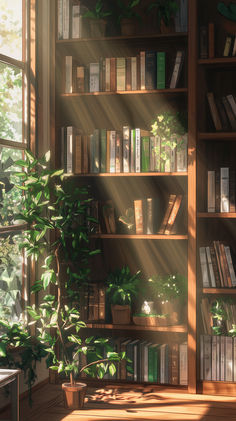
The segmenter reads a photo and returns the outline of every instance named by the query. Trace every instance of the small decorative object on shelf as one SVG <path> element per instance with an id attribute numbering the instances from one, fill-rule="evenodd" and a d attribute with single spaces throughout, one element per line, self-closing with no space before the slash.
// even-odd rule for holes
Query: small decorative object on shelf
<path id="1" fill-rule="evenodd" d="M 124 0 L 116 0 L 116 4 L 118 8 L 117 10 L 118 16 L 118 23 L 120 24 L 121 34 L 122 36 L 126 36 L 135 35 L 136 31 L 136 26 L 137 21 L 141 21 L 141 16 L 136 12 L 135 8 L 140 2 L 140 0 L 129 0 L 127 4 Z"/>

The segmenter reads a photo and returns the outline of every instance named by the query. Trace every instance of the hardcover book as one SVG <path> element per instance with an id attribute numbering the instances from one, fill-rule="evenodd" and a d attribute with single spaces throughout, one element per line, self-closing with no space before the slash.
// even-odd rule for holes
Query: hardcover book
<path id="1" fill-rule="evenodd" d="M 170 84 L 170 88 L 173 89 L 177 87 L 180 76 L 180 73 L 183 65 L 184 55 L 184 51 L 177 51 L 176 56 L 175 62 L 172 75 L 171 78 Z"/>
<path id="2" fill-rule="evenodd" d="M 157 65 L 156 52 L 154 51 L 146 51 L 145 56 L 145 88 L 148 90 L 152 90 L 156 89 L 157 83 Z"/>
<path id="3" fill-rule="evenodd" d="M 134 200 L 134 210 L 135 220 L 136 234 L 141 235 L 139 234 L 144 234 L 144 220 L 143 209 L 143 205 L 142 200 Z"/>
<path id="4" fill-rule="evenodd" d="M 157 89 L 165 89 L 166 85 L 166 53 L 164 52 L 158 52 L 156 53 L 157 57 L 157 86 L 156 84 Z"/>

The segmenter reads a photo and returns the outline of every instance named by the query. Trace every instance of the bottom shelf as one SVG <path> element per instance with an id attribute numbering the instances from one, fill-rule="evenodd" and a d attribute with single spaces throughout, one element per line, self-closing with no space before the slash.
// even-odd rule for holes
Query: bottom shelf
<path id="1" fill-rule="evenodd" d="M 202 381 L 197 384 L 197 393 L 212 395 L 232 396 L 236 396 L 236 383 L 234 382 L 214 381 Z"/>

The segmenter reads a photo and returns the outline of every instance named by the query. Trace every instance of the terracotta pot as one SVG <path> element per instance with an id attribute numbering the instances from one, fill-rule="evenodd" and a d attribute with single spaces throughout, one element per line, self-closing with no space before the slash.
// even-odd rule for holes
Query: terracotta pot
<path id="1" fill-rule="evenodd" d="M 112 315 L 113 324 L 128 324 L 130 323 L 131 311 L 130 306 L 128 305 L 111 305 L 111 309 Z"/>
<path id="2" fill-rule="evenodd" d="M 72 409 L 79 409 L 83 408 L 84 404 L 85 395 L 86 393 L 87 385 L 83 383 L 77 383 L 73 384 L 69 383 L 63 383 L 62 386 L 63 395 L 64 403 L 65 408 Z"/>
<path id="3" fill-rule="evenodd" d="M 134 19 L 123 18 L 120 22 L 121 28 L 121 35 L 124 36 L 128 36 L 135 35 L 136 29 L 136 25 Z"/>
<path id="4" fill-rule="evenodd" d="M 94 19 L 90 19 L 89 26 L 90 24 L 90 34 L 91 38 L 97 38 L 104 37 L 105 35 L 107 22 L 104 20 Z"/>

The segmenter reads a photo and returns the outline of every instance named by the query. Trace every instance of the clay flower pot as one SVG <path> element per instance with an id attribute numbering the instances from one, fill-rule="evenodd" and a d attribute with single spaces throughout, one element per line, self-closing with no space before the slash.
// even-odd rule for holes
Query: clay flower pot
<path id="1" fill-rule="evenodd" d="M 113 324 L 128 324 L 130 323 L 131 311 L 130 306 L 128 305 L 111 305 L 111 309 L 112 315 Z"/>
<path id="2" fill-rule="evenodd" d="M 77 383 L 73 384 L 69 383 L 63 383 L 62 386 L 63 395 L 64 403 L 65 408 L 72 409 L 79 409 L 83 408 L 85 395 L 86 393 L 87 385 L 83 383 Z"/>

